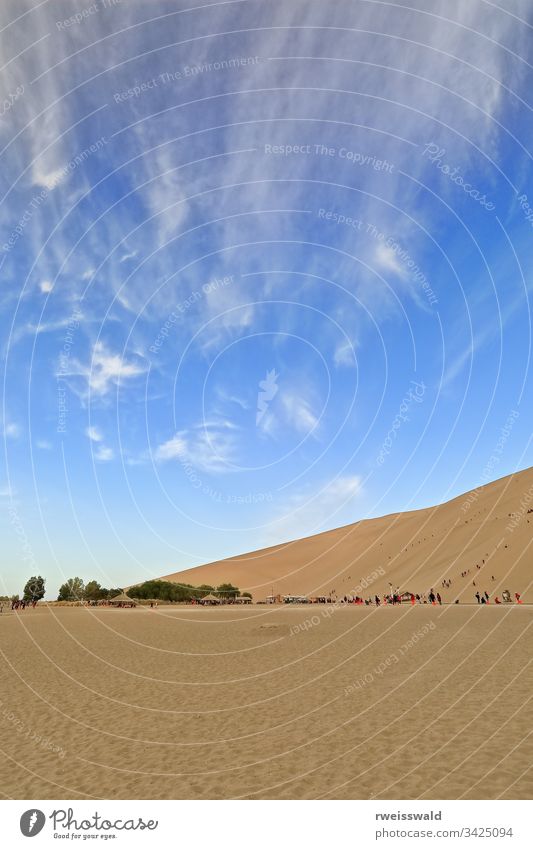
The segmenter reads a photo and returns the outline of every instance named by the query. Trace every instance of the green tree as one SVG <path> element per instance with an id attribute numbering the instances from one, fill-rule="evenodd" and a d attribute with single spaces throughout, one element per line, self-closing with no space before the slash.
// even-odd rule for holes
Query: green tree
<path id="1" fill-rule="evenodd" d="M 45 595 L 45 579 L 40 576 L 33 576 L 28 579 L 23 591 L 23 600 L 27 602 L 40 601 Z"/>
<path id="2" fill-rule="evenodd" d="M 58 601 L 68 601 L 83 600 L 85 589 L 83 580 L 77 576 L 73 578 L 69 579 L 63 584 L 61 586 L 59 590 Z"/>
<path id="3" fill-rule="evenodd" d="M 114 598 L 119 595 L 123 592 L 123 588 L 113 588 L 107 591 L 107 598 L 111 599 Z"/>
<path id="4" fill-rule="evenodd" d="M 234 598 L 239 595 L 239 589 L 230 583 L 223 583 L 217 587 L 216 592 L 217 595 L 223 598 Z"/>
<path id="5" fill-rule="evenodd" d="M 129 594 L 140 599 L 154 599 L 173 602 L 182 602 L 190 600 L 198 592 L 192 585 L 156 580 L 150 580 L 129 589 Z"/>
<path id="6" fill-rule="evenodd" d="M 197 597 L 202 598 L 211 593 L 214 593 L 214 587 L 210 585 L 203 584 L 198 587 L 196 592 Z"/>
<path id="7" fill-rule="evenodd" d="M 93 580 L 88 582 L 85 586 L 85 598 L 92 601 L 95 601 L 105 597 L 107 595 L 107 591 L 103 591 L 101 585 L 95 580 Z"/>
<path id="8" fill-rule="evenodd" d="M 244 593 L 243 591 L 241 595 L 244 597 L 247 597 L 251 599 L 253 598 L 252 594 L 246 591 Z"/>

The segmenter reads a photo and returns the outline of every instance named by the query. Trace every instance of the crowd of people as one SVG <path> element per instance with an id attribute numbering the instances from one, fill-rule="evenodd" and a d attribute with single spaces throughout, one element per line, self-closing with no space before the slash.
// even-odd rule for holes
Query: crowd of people
<path id="1" fill-rule="evenodd" d="M 390 591 L 382 596 L 377 594 L 366 598 L 358 596 L 345 596 L 341 599 L 341 603 L 351 603 L 359 605 L 374 605 L 378 607 L 387 604 L 396 605 L 404 603 L 419 604 L 431 604 L 438 607 L 444 603 L 440 592 L 431 588 L 428 593 L 421 593 L 401 592 L 398 586 L 395 591 L 389 581 Z M 476 590 L 475 597 L 478 604 L 487 605 L 491 602 L 491 596 L 487 590 L 483 592 Z M 512 598 L 509 590 L 504 590 L 501 594 L 501 599 L 497 594 L 493 599 L 493 604 L 512 603 Z M 450 589 L 452 585 L 452 578 L 442 579 L 441 588 Z M 515 603 L 522 604 L 520 592 L 514 592 Z M 468 569 L 460 573 L 461 578 L 467 578 L 472 570 Z M 455 597 L 454 603 L 459 605 L 459 598 Z M 481 570 L 481 566 L 476 564 L 477 570 Z M 491 578 L 492 582 L 496 580 L 493 574 Z M 472 585 L 476 587 L 476 582 L 472 580 Z"/>
<path id="2" fill-rule="evenodd" d="M 497 596 L 495 596 L 494 601 L 495 604 L 501 604 L 503 599 L 503 603 L 512 603 L 511 595 L 508 590 L 507 590 L 502 593 L 502 600 Z M 478 604 L 489 604 L 489 594 L 485 591 L 484 595 L 480 595 L 479 592 L 476 592 L 476 596 Z M 521 594 L 517 592 L 514 593 L 516 603 L 521 604 L 523 603 L 521 599 Z"/>
<path id="3" fill-rule="evenodd" d="M 352 597 L 344 596 L 340 603 L 362 605 L 374 605 L 378 607 L 382 605 L 396 605 L 404 603 L 419 604 L 430 604 L 437 606 L 444 604 L 441 594 L 431 589 L 429 593 L 415 594 L 406 592 L 402 593 L 398 591 L 381 596 L 377 594 L 373 597 L 363 598 L 358 596 Z M 478 591 L 474 594 L 478 604 L 490 604 L 490 594 L 485 590 L 482 594 Z M 507 590 L 502 593 L 502 600 L 496 595 L 493 600 L 495 604 L 512 603 L 511 594 Z M 516 603 L 522 604 L 521 594 L 515 591 L 514 595 Z M 454 603 L 459 605 L 459 599 L 455 599 Z"/>
<path id="4" fill-rule="evenodd" d="M 23 610 L 27 607 L 35 608 L 37 604 L 37 600 L 27 600 L 13 599 L 11 602 L 11 610 Z"/>
<path id="5" fill-rule="evenodd" d="M 407 602 L 413 605 L 417 604 L 425 604 L 442 605 L 442 598 L 439 592 L 435 593 L 432 588 L 429 593 L 417 594 L 405 592 L 401 593 L 399 589 L 385 594 L 381 596 L 377 594 L 374 597 L 364 598 L 358 596 L 352 597 L 345 596 L 340 602 L 362 605 L 372 605 L 379 606 L 388 604 L 395 605 L 401 604 Z"/>

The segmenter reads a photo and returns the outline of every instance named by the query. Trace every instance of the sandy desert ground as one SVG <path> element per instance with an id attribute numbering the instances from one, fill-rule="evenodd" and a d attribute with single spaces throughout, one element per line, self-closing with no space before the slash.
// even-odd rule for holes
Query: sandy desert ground
<path id="1" fill-rule="evenodd" d="M 271 593 L 316 595 L 332 593 L 339 598 L 354 591 L 359 595 L 389 592 L 389 582 L 403 590 L 422 593 L 433 587 L 439 589 L 445 601 L 452 601 L 457 597 L 463 602 L 473 602 L 476 590 L 486 591 L 492 596 L 506 590 L 522 593 L 523 599 L 533 602 L 533 469 L 529 468 L 466 493 L 444 504 L 421 510 L 394 514 L 361 522 L 296 541 L 164 576 L 168 580 L 181 581 L 198 586 L 205 583 L 216 586 L 229 580 L 241 589 L 250 591 L 257 602 Z M 450 589 L 442 589 L 442 580 L 453 580 Z M 371 585 L 369 591 L 364 588 L 368 577 Z"/>
<path id="2" fill-rule="evenodd" d="M 531 661 L 533 606 L 409 606 L 380 608 L 334 607 L 169 608 L 124 610 L 44 607 L 0 616 L 0 787 L 4 798 L 424 798 L 529 798 L 533 797 L 532 676 Z"/>

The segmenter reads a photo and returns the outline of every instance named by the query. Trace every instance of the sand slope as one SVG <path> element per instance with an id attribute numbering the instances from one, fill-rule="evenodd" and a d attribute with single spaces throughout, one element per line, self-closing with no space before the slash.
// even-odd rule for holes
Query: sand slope
<path id="1" fill-rule="evenodd" d="M 334 592 L 339 598 L 362 587 L 357 593 L 363 596 L 388 591 L 389 581 L 405 590 L 422 593 L 433 587 L 439 589 L 445 601 L 459 600 L 472 602 L 477 589 L 495 595 L 506 589 L 521 592 L 524 600 L 533 601 L 531 585 L 533 577 L 531 541 L 533 534 L 533 469 L 528 469 L 492 483 L 436 507 L 364 521 L 307 538 L 164 576 L 165 580 L 214 585 L 229 581 L 253 594 L 254 600 L 261 600 L 271 593 L 317 594 Z M 451 589 L 441 589 L 442 580 L 452 578 Z M 470 569 L 467 578 L 461 578 L 461 572 Z M 384 574 L 372 575 L 381 569 Z"/>

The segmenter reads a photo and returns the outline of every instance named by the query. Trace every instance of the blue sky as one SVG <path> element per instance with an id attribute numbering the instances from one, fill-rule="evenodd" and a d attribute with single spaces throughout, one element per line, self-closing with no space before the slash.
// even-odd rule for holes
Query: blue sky
<path id="1" fill-rule="evenodd" d="M 533 235 L 531 10 L 526 0 L 512 0 L 504 10 L 490 2 L 277 2 L 173 3 L 99 0 L 95 3 L 5 2 L 0 13 L 2 56 L 0 253 L 3 387 L 1 418 L 4 448 L 0 484 L 4 549 L 1 592 L 17 592 L 31 573 L 46 575 L 51 597 L 64 578 L 77 574 L 108 586 L 121 585 L 373 516 L 433 504 L 531 464 L 530 296 L 533 283 L 530 258 Z"/>

